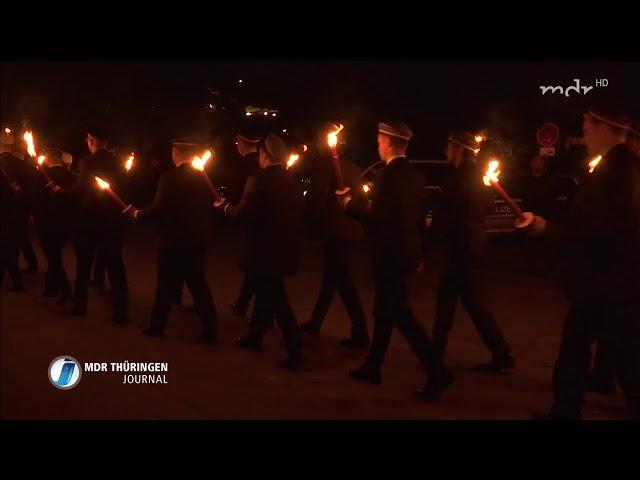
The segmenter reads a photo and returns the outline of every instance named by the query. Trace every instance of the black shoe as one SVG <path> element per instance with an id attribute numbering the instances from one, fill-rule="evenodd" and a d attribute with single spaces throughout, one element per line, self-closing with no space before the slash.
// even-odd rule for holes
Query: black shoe
<path id="1" fill-rule="evenodd" d="M 349 371 L 349 376 L 354 379 L 360 381 L 371 384 L 376 385 L 382 384 L 382 379 L 380 369 L 372 367 L 366 364 L 365 364 L 357 369 L 353 369 Z"/>
<path id="2" fill-rule="evenodd" d="M 260 341 L 252 339 L 248 337 L 242 337 L 237 339 L 236 344 L 241 348 L 257 352 L 262 352 L 262 346 Z"/>
<path id="3" fill-rule="evenodd" d="M 192 313 L 198 313 L 198 311 L 195 305 L 196 304 L 189 306 L 185 307 L 185 310 Z"/>
<path id="4" fill-rule="evenodd" d="M 348 338 L 342 339 L 340 342 L 341 345 L 350 348 L 363 348 L 368 346 L 370 342 L 368 335 L 358 335 L 356 336 L 352 336 Z"/>
<path id="5" fill-rule="evenodd" d="M 307 322 L 300 325 L 300 331 L 307 334 L 312 335 L 319 335 L 321 330 L 321 327 L 317 323 L 310 321 Z"/>
<path id="6" fill-rule="evenodd" d="M 155 330 L 151 328 L 148 328 L 142 331 L 143 335 L 150 337 L 155 337 L 159 338 L 164 337 L 164 333 L 160 331 Z"/>
<path id="7" fill-rule="evenodd" d="M 299 353 L 295 355 L 289 355 L 286 360 L 285 360 L 279 364 L 280 367 L 285 369 L 292 370 L 296 370 L 301 368 L 303 361 L 302 357 Z"/>
<path id="8" fill-rule="evenodd" d="M 113 320 L 114 323 L 118 325 L 128 325 L 129 321 L 130 320 L 126 317 L 115 317 Z"/>
<path id="9" fill-rule="evenodd" d="M 24 285 L 19 287 L 12 287 L 8 289 L 9 292 L 16 293 L 24 293 L 25 291 Z"/>
<path id="10" fill-rule="evenodd" d="M 57 300 L 56 305 L 61 306 L 65 306 L 66 304 L 70 299 L 69 297 L 61 297 Z"/>
<path id="11" fill-rule="evenodd" d="M 434 401 L 438 400 L 442 391 L 453 383 L 454 379 L 452 372 L 448 369 L 444 368 L 441 374 L 437 377 L 429 379 L 428 383 L 424 387 L 417 390 L 416 394 L 421 398 L 428 401 Z"/>
<path id="12" fill-rule="evenodd" d="M 581 414 L 564 414 L 556 413 L 552 412 L 545 413 L 539 412 L 535 412 L 531 415 L 531 419 L 537 421 L 546 421 L 569 420 L 582 420 Z"/>
<path id="13" fill-rule="evenodd" d="M 103 289 L 105 288 L 105 284 L 104 280 L 95 279 L 95 278 L 92 280 L 91 280 L 89 285 L 92 287 Z"/>
<path id="14" fill-rule="evenodd" d="M 203 335 L 205 334 L 198 336 L 198 342 L 201 343 L 209 345 L 213 345 L 217 344 L 217 338 L 215 335 L 209 334 Z"/>
<path id="15" fill-rule="evenodd" d="M 29 266 L 26 268 L 22 269 L 22 273 L 23 272 L 27 274 L 33 274 L 38 272 L 38 267 L 36 266 Z"/>
<path id="16" fill-rule="evenodd" d="M 503 373 L 503 371 L 515 368 L 515 359 L 511 354 L 507 357 L 502 359 L 498 359 L 494 358 L 490 363 L 480 365 L 476 370 L 486 373 L 494 373 L 496 374 Z"/>
<path id="17" fill-rule="evenodd" d="M 74 316 L 85 317 L 87 314 L 87 310 L 85 306 L 85 308 L 74 306 L 66 313 L 69 315 Z"/>
<path id="18" fill-rule="evenodd" d="M 59 293 L 58 292 L 48 291 L 44 291 L 41 295 L 42 297 L 49 298 L 53 298 L 58 297 Z"/>
<path id="19" fill-rule="evenodd" d="M 586 390 L 590 392 L 605 395 L 615 395 L 617 390 L 615 381 L 605 380 L 601 380 L 591 377 L 590 377 L 587 382 Z"/>
<path id="20" fill-rule="evenodd" d="M 246 308 L 243 308 L 245 309 L 239 307 L 237 302 L 234 302 L 230 304 L 230 306 L 232 313 L 236 316 L 242 317 L 246 315 Z"/>

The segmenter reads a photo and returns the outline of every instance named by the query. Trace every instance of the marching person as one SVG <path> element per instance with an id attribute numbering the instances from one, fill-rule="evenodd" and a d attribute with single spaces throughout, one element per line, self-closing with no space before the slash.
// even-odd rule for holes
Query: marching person
<path id="1" fill-rule="evenodd" d="M 375 320 L 372 343 L 365 363 L 360 367 L 349 372 L 354 379 L 376 385 L 382 382 L 381 369 L 394 326 L 399 329 L 426 371 L 428 378 L 427 385 L 416 393 L 426 400 L 436 400 L 443 389 L 453 382 L 452 374 L 441 362 L 440 357 L 435 354 L 431 341 L 423 326 L 417 320 L 409 303 L 408 282 L 410 276 L 417 271 L 421 258 L 421 241 L 420 228 L 423 216 L 421 200 L 424 181 L 409 163 L 405 152 L 414 133 L 403 123 L 378 123 L 378 153 L 385 164 L 375 184 L 371 202 L 356 203 L 356 199 L 349 192 L 337 191 L 337 195 L 349 215 L 362 219 L 366 223 L 372 246 L 372 258 L 375 282 L 374 316 Z"/>
<path id="2" fill-rule="evenodd" d="M 205 265 L 206 251 L 212 235 L 211 194 L 206 183 L 198 172 L 190 165 L 193 157 L 201 155 L 204 148 L 203 143 L 193 139 L 179 138 L 172 141 L 172 157 L 175 167 L 167 171 L 161 176 L 154 201 L 149 207 L 140 210 L 132 208 L 127 213 L 138 221 L 149 222 L 157 227 L 159 236 L 159 247 L 157 261 L 157 278 L 154 304 L 149 328 L 144 331 L 145 336 L 162 337 L 172 304 L 185 282 L 194 299 L 194 306 L 202 322 L 200 341 L 204 343 L 215 344 L 217 340 L 217 313 L 211 292 L 205 276 Z"/>

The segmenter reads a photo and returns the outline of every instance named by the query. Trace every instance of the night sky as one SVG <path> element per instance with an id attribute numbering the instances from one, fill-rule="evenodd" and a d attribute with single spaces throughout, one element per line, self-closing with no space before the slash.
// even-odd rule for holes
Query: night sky
<path id="1" fill-rule="evenodd" d="M 510 139 L 524 150 L 536 149 L 535 130 L 544 120 L 559 123 L 562 137 L 580 135 L 581 113 L 590 105 L 604 103 L 623 108 L 636 118 L 640 117 L 640 62 L 578 62 L 564 61 L 542 62 L 476 61 L 346 62 L 250 62 L 11 62 L 2 64 L 2 122 L 18 126 L 27 118 L 35 128 L 40 128 L 48 143 L 56 143 L 71 149 L 77 147 L 84 125 L 96 117 L 107 118 L 118 126 L 122 141 L 131 143 L 137 137 L 172 135 L 207 125 L 214 131 L 220 123 L 231 129 L 233 122 L 219 122 L 213 126 L 204 112 L 210 98 L 208 88 L 238 102 L 236 106 L 252 105 L 277 108 L 281 114 L 273 126 L 291 131 L 301 127 L 306 136 L 320 121 L 333 120 L 345 122 L 347 139 L 370 155 L 375 155 L 375 123 L 381 119 L 394 118 L 405 120 L 416 132 L 411 152 L 416 156 L 440 157 L 446 132 L 452 128 L 478 129 L 487 128 L 496 135 Z M 596 88 L 585 95 L 541 95 L 539 85 L 572 86 L 576 77 L 582 86 L 595 85 L 596 78 L 606 78 L 609 86 Z"/>

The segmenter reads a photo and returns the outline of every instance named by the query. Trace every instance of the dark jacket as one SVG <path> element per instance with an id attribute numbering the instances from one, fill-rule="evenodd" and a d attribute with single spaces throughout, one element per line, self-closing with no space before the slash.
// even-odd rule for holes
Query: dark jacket
<path id="1" fill-rule="evenodd" d="M 29 214 L 33 212 L 33 206 L 39 178 L 42 175 L 37 171 L 35 161 L 28 157 L 21 159 L 9 152 L 2 152 L 0 155 L 0 166 L 7 176 L 22 189 L 16 196 L 19 206 L 25 213 Z"/>
<path id="2" fill-rule="evenodd" d="M 74 199 L 67 195 L 51 195 L 50 191 L 46 186 L 46 181 L 44 177 L 41 177 L 36 200 L 34 206 L 35 219 L 36 225 L 41 232 L 49 232 L 70 233 L 74 225 L 74 219 L 77 218 L 77 203 Z M 44 168 L 47 174 L 55 184 L 65 189 L 69 189 L 73 187 L 77 181 L 78 175 L 61 165 L 52 165 Z"/>
<path id="3" fill-rule="evenodd" d="M 455 264 L 468 262 L 478 257 L 484 252 L 487 240 L 484 228 L 485 217 L 490 209 L 492 196 L 492 190 L 483 184 L 480 165 L 466 161 L 457 168 L 451 164 L 443 182 L 442 190 L 438 205 L 434 212 L 432 227 L 435 233 L 443 236 L 449 261 Z"/>
<path id="4" fill-rule="evenodd" d="M 309 191 L 306 197 L 306 220 L 312 236 L 327 241 L 336 240 L 356 240 L 364 238 L 364 231 L 361 222 L 346 215 L 334 193 L 337 188 L 335 177 L 330 158 L 323 158 L 315 164 L 312 174 Z M 341 165 L 345 187 L 351 187 L 351 193 L 357 203 L 361 203 L 365 200 L 362 188 L 361 170 L 351 161 L 342 156 Z"/>
<path id="5" fill-rule="evenodd" d="M 374 268 L 378 273 L 391 272 L 406 275 L 415 271 L 420 263 L 422 251 L 421 244 L 421 227 L 424 213 L 422 203 L 424 180 L 421 174 L 411 166 L 405 157 L 400 157 L 393 160 L 381 170 L 374 186 L 371 202 L 366 201 L 358 203 L 355 199 L 349 202 L 346 210 L 348 214 L 364 221 L 371 241 Z"/>
<path id="6" fill-rule="evenodd" d="M 199 172 L 193 169 L 188 162 L 164 172 L 159 181 L 155 198 L 152 204 L 139 212 L 138 219 L 154 223 L 159 235 L 160 246 L 166 247 L 173 246 L 206 246 L 211 239 L 212 229 L 212 208 L 213 199 L 209 188 Z"/>
<path id="7" fill-rule="evenodd" d="M 96 183 L 95 175 L 110 184 L 110 188 L 126 202 L 128 202 L 127 181 L 121 164 L 113 154 L 105 150 L 99 150 L 81 160 L 79 166 L 79 174 L 76 184 L 69 189 L 64 190 L 64 194 L 76 199 L 79 205 L 79 229 L 102 230 L 122 229 L 124 218 L 121 206 L 112 198 L 110 194 L 100 189 Z"/>
<path id="8" fill-rule="evenodd" d="M 632 154 L 624 145 L 618 145 L 608 152 L 584 182 L 574 198 L 567 227 L 562 230 L 551 224 L 550 233 L 559 232 L 563 243 L 563 257 L 567 262 L 566 279 L 567 292 L 571 298 L 597 298 L 614 301 L 627 300 L 637 301 L 640 295 L 640 159 Z"/>
<path id="9" fill-rule="evenodd" d="M 302 242 L 303 200 L 301 189 L 292 174 L 280 164 L 267 167 L 247 181 L 240 203 L 236 206 L 229 206 L 226 210 L 226 215 L 237 218 L 246 223 L 247 243 L 241 266 L 244 271 L 251 274 L 273 276 L 292 275 L 297 272 Z"/>
<path id="10" fill-rule="evenodd" d="M 0 174 L 0 242 L 0 257 L 7 258 L 10 253 L 14 252 L 19 248 L 22 237 L 21 233 L 26 223 L 24 210 L 20 204 L 20 200 L 17 194 L 13 190 L 11 185 L 13 181 L 3 170 Z"/>
<path id="11" fill-rule="evenodd" d="M 523 187 L 522 206 L 524 210 L 532 212 L 548 220 L 553 213 L 552 209 L 553 201 L 553 194 L 551 180 L 548 174 L 543 174 L 536 178 L 531 172 L 525 178 Z"/>

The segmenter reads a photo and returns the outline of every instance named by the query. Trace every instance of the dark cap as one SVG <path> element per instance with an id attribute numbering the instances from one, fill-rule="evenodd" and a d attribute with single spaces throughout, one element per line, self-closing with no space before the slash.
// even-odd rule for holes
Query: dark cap
<path id="1" fill-rule="evenodd" d="M 378 125 L 378 132 L 390 136 L 400 138 L 406 140 L 410 140 L 414 134 L 409 127 L 405 123 L 401 122 L 379 122 Z"/>
<path id="2" fill-rule="evenodd" d="M 285 143 L 278 135 L 272 133 L 267 135 L 264 139 L 260 140 L 258 148 L 264 148 L 271 158 L 276 162 L 280 163 L 284 163 L 288 159 L 289 153 Z"/>
<path id="3" fill-rule="evenodd" d="M 86 133 L 92 137 L 100 141 L 107 141 L 110 137 L 110 133 L 105 125 L 99 124 L 95 124 L 88 127 L 87 126 Z"/>
<path id="4" fill-rule="evenodd" d="M 245 125 L 239 129 L 237 136 L 238 138 L 251 143 L 258 143 L 263 136 L 264 138 L 265 132 L 256 125 Z"/>
<path id="5" fill-rule="evenodd" d="M 468 132 L 460 131 L 454 131 L 449 134 L 448 141 L 471 151 L 475 153 L 480 149 L 480 143 L 476 141 L 475 137 L 476 136 Z"/>
<path id="6" fill-rule="evenodd" d="M 171 145 L 174 146 L 197 147 L 202 147 L 207 144 L 203 139 L 194 137 L 179 137 L 170 140 Z"/>
<path id="7" fill-rule="evenodd" d="M 627 115 L 625 113 L 606 109 L 597 109 L 593 108 L 588 111 L 588 113 L 584 114 L 584 118 L 589 118 L 594 119 L 600 122 L 606 123 L 612 126 L 623 129 L 629 129 L 631 125 L 631 118 Z"/>

